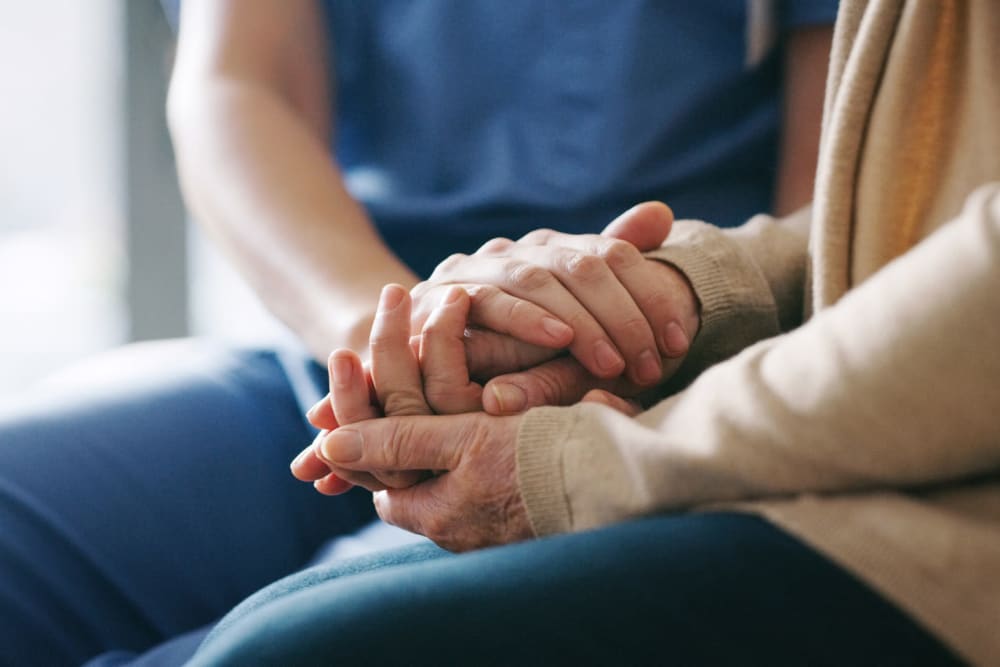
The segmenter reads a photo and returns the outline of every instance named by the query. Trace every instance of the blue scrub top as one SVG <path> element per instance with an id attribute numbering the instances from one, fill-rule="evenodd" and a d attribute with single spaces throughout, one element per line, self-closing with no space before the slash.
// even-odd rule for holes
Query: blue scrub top
<path id="1" fill-rule="evenodd" d="M 331 39 L 331 68 L 335 89 L 335 155 L 346 176 L 349 189 L 367 208 L 390 247 L 419 274 L 426 275 L 451 252 L 469 252 L 495 236 L 515 237 L 542 226 L 573 232 L 597 232 L 620 212 L 641 200 L 660 199 L 671 205 L 678 217 L 697 217 L 719 225 L 734 225 L 771 207 L 780 115 L 782 38 L 791 27 L 833 23 L 837 0 L 754 0 L 770 8 L 778 39 L 769 56 L 753 66 L 747 64 L 748 2 L 732 0 L 322 0 Z M 175 17 L 177 0 L 163 0 Z"/>
<path id="2" fill-rule="evenodd" d="M 325 0 L 336 80 L 336 156 L 346 173 L 350 191 L 367 206 L 388 244 L 422 275 L 452 251 L 469 252 L 494 236 L 516 237 L 540 226 L 574 232 L 597 231 L 624 209 L 641 200 L 660 199 L 671 205 L 679 217 L 696 217 L 724 226 L 739 224 L 753 214 L 770 209 L 775 175 L 780 102 L 780 40 L 790 27 L 833 22 L 836 1 L 777 3 L 778 46 L 759 65 L 747 66 L 747 3 L 734 0 L 665 1 L 659 0 Z"/>

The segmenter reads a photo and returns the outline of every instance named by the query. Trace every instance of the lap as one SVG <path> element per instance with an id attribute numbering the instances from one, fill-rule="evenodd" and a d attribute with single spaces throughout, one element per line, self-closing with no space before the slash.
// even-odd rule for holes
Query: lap
<path id="1" fill-rule="evenodd" d="M 374 559 L 310 570 L 282 581 L 239 606 L 210 636 L 191 665 L 322 664 L 763 664 L 957 664 L 949 654 L 905 616 L 843 570 L 763 520 L 748 515 L 706 514 L 645 519 L 586 533 L 561 536 L 456 556 L 425 546 L 395 555 L 385 562 Z"/>
<path id="2" fill-rule="evenodd" d="M 31 650 L 32 660 L 76 661 L 108 648 L 139 649 L 218 617 L 250 592 L 302 566 L 326 537 L 361 526 L 373 517 L 369 498 L 327 500 L 290 476 L 289 461 L 313 437 L 279 363 L 271 351 L 230 348 L 196 340 L 133 346 L 89 363 L 64 378 L 6 405 L 0 413 L 0 613 L 0 657 L 16 661 L 20 651 Z"/>

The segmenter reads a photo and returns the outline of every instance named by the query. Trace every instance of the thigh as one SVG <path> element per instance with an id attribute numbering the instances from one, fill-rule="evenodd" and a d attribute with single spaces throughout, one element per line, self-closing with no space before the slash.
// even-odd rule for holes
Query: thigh
<path id="1" fill-rule="evenodd" d="M 354 573 L 334 568 L 326 580 L 320 570 L 299 575 L 302 587 L 292 577 L 272 592 L 270 603 L 260 600 L 210 636 L 191 665 L 324 664 L 541 664 L 884 665 L 959 664 L 939 643 L 852 576 L 761 519 L 744 515 L 712 514 L 648 519 L 581 534 L 562 536 L 457 556 L 445 556 L 414 563 L 398 562 Z"/>
<path id="2" fill-rule="evenodd" d="M 216 618 L 249 593 L 303 565 L 323 539 L 339 531 L 352 530 L 373 517 L 368 497 L 327 500 L 289 475 L 288 462 L 312 437 L 274 353 L 258 350 L 238 350 L 205 342 L 180 341 L 134 346 L 90 362 L 63 379 L 3 407 L 0 418 L 0 598 L 0 663 L 15 664 L 29 654 L 36 664 L 77 663 L 103 649 L 140 649 Z"/>

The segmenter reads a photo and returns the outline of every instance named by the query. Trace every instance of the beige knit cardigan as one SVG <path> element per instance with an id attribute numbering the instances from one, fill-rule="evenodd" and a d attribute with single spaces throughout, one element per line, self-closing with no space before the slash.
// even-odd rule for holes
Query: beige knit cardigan
<path id="1" fill-rule="evenodd" d="M 835 31 L 813 208 L 781 220 L 759 215 L 739 229 L 722 231 L 697 221 L 681 221 L 655 256 L 680 268 L 689 277 L 702 304 L 702 325 L 683 371 L 697 378 L 689 387 L 633 419 L 596 404 L 534 409 L 525 416 L 518 440 L 518 479 L 537 535 L 586 529 L 640 515 L 722 506 L 760 513 L 854 573 L 972 663 L 1000 665 L 1000 1 L 985 0 L 844 0 Z"/>

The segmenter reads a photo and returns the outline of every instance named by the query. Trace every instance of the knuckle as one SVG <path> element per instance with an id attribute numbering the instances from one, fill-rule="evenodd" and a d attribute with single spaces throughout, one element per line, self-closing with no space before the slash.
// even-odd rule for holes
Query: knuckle
<path id="1" fill-rule="evenodd" d="M 416 301 L 421 298 L 435 286 L 435 283 L 427 280 L 417 283 L 411 290 L 411 296 L 415 302 Z"/>
<path id="2" fill-rule="evenodd" d="M 641 293 L 633 295 L 635 300 L 640 306 L 650 319 L 661 319 L 665 322 L 673 318 L 675 310 L 673 300 L 667 291 L 662 289 L 653 288 L 645 290 Z"/>
<path id="3" fill-rule="evenodd" d="M 527 291 L 532 291 L 540 289 L 548 285 L 553 278 L 548 271 L 538 266 L 517 262 L 506 268 L 511 284 L 515 287 Z"/>
<path id="4" fill-rule="evenodd" d="M 408 502 L 406 506 L 407 526 L 402 526 L 429 538 L 436 542 L 449 536 L 449 522 L 446 516 L 447 507 L 437 499 L 425 497 L 421 500 Z"/>
<path id="5" fill-rule="evenodd" d="M 391 333 L 380 331 L 373 329 L 369 338 L 369 347 L 372 354 L 374 355 L 392 351 L 396 342 L 395 338 Z"/>
<path id="6" fill-rule="evenodd" d="M 412 391 L 392 391 L 385 397 L 383 408 L 386 416 L 406 416 L 423 415 L 429 412 L 423 397 Z M 398 452 L 398 447 L 396 443 L 403 435 L 397 431 L 394 435 L 395 437 L 389 439 L 393 444 L 387 443 L 387 446 L 396 447 Z"/>
<path id="7" fill-rule="evenodd" d="M 618 330 L 626 334 L 628 339 L 634 341 L 638 341 L 651 338 L 652 334 L 649 323 L 644 317 L 637 315 L 624 319 L 618 326 Z"/>
<path id="8" fill-rule="evenodd" d="M 547 228 L 540 228 L 527 233 L 519 239 L 520 242 L 531 245 L 544 245 L 552 238 L 555 233 L 554 230 Z"/>
<path id="9" fill-rule="evenodd" d="M 454 253 L 439 263 L 432 273 L 431 278 L 437 278 L 447 274 L 455 269 L 467 259 L 467 255 L 460 253 Z"/>
<path id="10" fill-rule="evenodd" d="M 578 281 L 584 283 L 595 282 L 605 275 L 607 266 L 601 258 L 595 255 L 582 253 L 571 253 L 564 260 L 564 264 L 566 273 Z"/>
<path id="11" fill-rule="evenodd" d="M 425 536 L 435 541 L 443 540 L 447 540 L 449 536 L 449 520 L 439 512 L 431 511 L 421 522 L 421 527 L 423 528 Z"/>
<path id="12" fill-rule="evenodd" d="M 510 239 L 501 237 L 490 240 L 484 243 L 476 252 L 476 254 L 497 254 L 505 251 L 515 242 Z"/>
<path id="13" fill-rule="evenodd" d="M 638 249 L 630 243 L 619 239 L 613 239 L 602 244 L 599 250 L 599 254 L 610 268 L 619 270 L 633 267 L 644 261 L 644 259 Z"/>
<path id="14" fill-rule="evenodd" d="M 503 294 L 497 286 L 477 284 L 464 287 L 470 298 L 471 308 L 482 308 L 487 307 L 499 297 Z"/>
<path id="15" fill-rule="evenodd" d="M 551 374 L 544 374 L 539 380 L 541 394 L 545 400 L 545 403 L 549 405 L 559 405 L 563 403 L 567 400 L 563 395 L 563 388 L 558 378 Z"/>
<path id="16" fill-rule="evenodd" d="M 443 374 L 430 374 L 425 377 L 425 398 L 432 409 L 436 412 L 440 412 L 439 408 L 444 405 L 451 404 L 459 393 Z"/>
<path id="17" fill-rule="evenodd" d="M 428 388 L 427 395 L 427 401 L 433 411 L 438 414 L 450 414 L 468 411 L 471 407 L 472 402 L 470 392 L 466 391 L 467 387 L 456 387 L 450 384 L 437 383 Z"/>
<path id="18" fill-rule="evenodd" d="M 506 313 L 506 318 L 508 323 L 517 323 L 530 321 L 530 319 L 536 312 L 535 307 L 530 303 L 520 299 L 512 299 Z"/>
<path id="19" fill-rule="evenodd" d="M 421 340 L 421 345 L 432 345 L 448 338 L 456 335 L 456 321 L 449 321 L 445 318 L 435 317 L 427 320 L 421 332 L 417 335 Z M 464 331 L 464 321 L 463 326 L 457 333 L 460 334 Z"/>
<path id="20" fill-rule="evenodd" d="M 591 315 L 581 307 L 562 317 L 563 321 L 577 334 L 573 341 L 573 346 L 582 345 L 582 340 L 586 340 L 595 341 L 598 336 L 602 335 L 601 329 L 596 323 Z"/>

